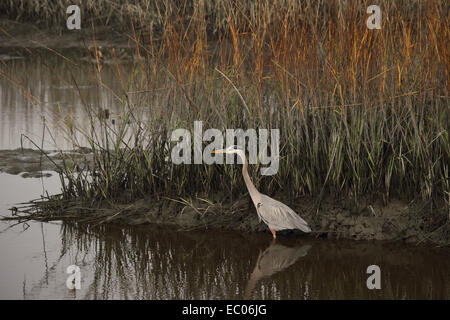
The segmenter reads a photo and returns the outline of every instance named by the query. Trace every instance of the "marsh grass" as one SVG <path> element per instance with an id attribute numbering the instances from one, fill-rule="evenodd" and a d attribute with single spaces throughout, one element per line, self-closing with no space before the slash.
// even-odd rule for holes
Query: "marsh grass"
<path id="1" fill-rule="evenodd" d="M 439 205 L 450 205 L 449 166 L 450 161 L 448 92 L 449 64 L 449 16 L 445 1 L 379 1 L 383 16 L 381 30 L 368 30 L 366 25 L 368 1 L 259 1 L 254 3 L 229 1 L 143 1 L 99 1 L 90 3 L 87 10 L 98 25 L 113 20 L 127 30 L 137 58 L 127 73 L 116 63 L 117 77 L 121 80 L 122 90 L 113 93 L 123 106 L 123 117 L 113 122 L 107 117 L 101 117 L 96 106 L 86 105 L 91 130 L 82 130 L 67 123 L 59 129 L 70 135 L 77 130 L 87 138 L 92 154 L 92 165 L 75 170 L 70 165 L 60 168 L 64 181 L 63 197 L 114 201 L 127 195 L 131 198 L 217 194 L 237 195 L 245 190 L 238 166 L 194 165 L 175 165 L 168 161 L 173 145 L 168 138 L 175 127 L 193 130 L 193 120 L 203 120 L 203 129 L 212 128 L 278 128 L 282 131 L 280 169 L 276 176 L 260 177 L 257 165 L 249 169 L 259 191 L 270 194 L 281 193 L 290 198 L 305 196 L 362 199 L 382 199 L 386 204 L 392 196 L 408 199 L 436 200 Z M 33 9 L 37 1 L 20 0 L 22 7 L 7 1 L 2 5 L 10 15 L 18 14 L 18 19 L 31 18 L 53 25 L 65 20 L 65 14 L 57 14 L 65 4 L 64 0 L 52 5 L 40 1 L 41 9 Z M 96 48 L 92 72 L 99 86 L 103 86 L 101 60 Z M 146 110 L 152 115 L 144 119 L 138 115 Z"/>

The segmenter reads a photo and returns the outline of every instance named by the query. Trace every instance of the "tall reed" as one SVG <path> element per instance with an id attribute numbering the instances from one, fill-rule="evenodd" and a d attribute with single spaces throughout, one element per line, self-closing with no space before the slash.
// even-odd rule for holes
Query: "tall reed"
<path id="1" fill-rule="evenodd" d="M 86 169 L 89 176 L 65 170 L 63 175 L 69 179 L 64 191 L 66 197 L 114 199 L 128 191 L 134 197 L 228 192 L 237 193 L 245 189 L 238 168 L 233 166 L 175 165 L 168 161 L 173 144 L 168 139 L 171 130 L 180 127 L 193 130 L 193 120 L 204 120 L 204 128 L 278 128 L 282 131 L 280 171 L 274 177 L 258 177 L 256 165 L 250 169 L 260 191 L 271 194 L 280 192 L 293 197 L 304 195 L 362 198 L 368 196 L 388 201 L 392 196 L 399 197 L 444 200 L 448 206 L 450 197 L 449 174 L 450 157 L 448 92 L 450 67 L 448 9 L 445 1 L 379 1 L 382 13 L 382 30 L 369 30 L 366 26 L 368 1 L 298 1 L 290 0 L 249 2 L 223 1 L 137 1 L 100 1 L 89 3 L 86 7 L 99 24 L 115 20 L 128 34 L 138 56 L 127 80 L 123 79 L 117 66 L 124 90 L 115 93 L 124 105 L 125 117 L 113 126 L 108 119 L 99 120 L 91 113 L 93 127 L 98 120 L 105 128 L 103 136 L 93 136 L 86 131 L 94 156 L 95 169 Z M 21 9 L 7 1 L 2 5 L 11 15 L 18 10 L 23 16 L 38 17 L 58 12 L 67 3 L 61 0 L 54 7 L 41 2 L 44 11 L 33 10 L 34 1 L 21 0 Z M 152 116 L 144 121 L 135 115 L 137 109 L 150 111 Z M 101 86 L 102 69 L 92 68 Z M 66 14 L 55 14 L 53 20 L 63 20 Z M 133 132 L 131 141 L 125 139 L 125 132 Z"/>

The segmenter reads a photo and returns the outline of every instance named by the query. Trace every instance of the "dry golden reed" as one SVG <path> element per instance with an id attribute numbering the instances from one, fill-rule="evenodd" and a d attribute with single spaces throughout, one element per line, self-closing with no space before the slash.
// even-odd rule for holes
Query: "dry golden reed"
<path id="1" fill-rule="evenodd" d="M 272 193 L 281 192 L 292 196 L 309 195 L 321 197 L 325 194 L 360 198 L 369 196 L 386 200 L 393 196 L 411 198 L 434 199 L 449 205 L 450 196 L 449 175 L 450 151 L 448 135 L 449 119 L 448 95 L 450 66 L 448 5 L 446 1 L 378 1 L 382 14 L 381 30 L 369 30 L 366 25 L 368 1 L 344 0 L 218 1 L 111 1 L 84 1 L 81 6 L 87 20 L 97 25 L 109 25 L 127 34 L 139 58 L 134 64 L 131 78 L 122 81 L 124 91 L 116 93 L 131 110 L 140 105 L 154 109 L 155 115 L 149 123 L 126 122 L 120 130 L 133 125 L 136 129 L 134 144 L 126 150 L 109 148 L 92 136 L 92 145 L 99 170 L 89 173 L 94 177 L 92 183 L 81 182 L 79 177 L 66 172 L 72 181 L 66 190 L 66 196 L 82 196 L 90 198 L 117 198 L 126 188 L 139 198 L 150 194 L 191 194 L 221 191 L 239 192 L 244 189 L 237 169 L 202 165 L 175 166 L 164 158 L 171 154 L 167 134 L 176 127 L 192 129 L 193 120 L 202 120 L 208 128 L 281 128 L 280 169 L 276 176 L 255 179 L 261 191 Z M 22 0 L 3 2 L 0 8 L 11 17 L 40 21 L 48 26 L 59 25 L 66 17 L 64 8 L 69 1 L 47 2 Z M 109 139 L 124 139 L 120 133 Z"/>

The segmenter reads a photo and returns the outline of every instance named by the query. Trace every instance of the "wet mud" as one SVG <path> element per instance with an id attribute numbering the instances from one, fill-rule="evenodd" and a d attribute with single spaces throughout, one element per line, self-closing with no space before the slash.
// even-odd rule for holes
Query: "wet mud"
<path id="1" fill-rule="evenodd" d="M 270 234 L 266 225 L 259 221 L 251 200 L 246 191 L 240 198 L 233 198 L 227 194 L 201 195 L 197 197 L 185 199 L 164 197 L 108 202 L 85 203 L 75 199 L 65 200 L 58 196 L 31 202 L 23 207 L 13 209 L 13 219 L 31 219 L 43 221 L 60 220 L 72 220 L 94 224 L 104 224 L 141 225 L 150 224 L 171 225 L 183 230 L 202 230 L 210 229 L 233 230 L 248 232 L 266 232 Z M 393 199 L 386 203 L 364 201 L 364 205 L 351 200 L 323 199 L 318 210 L 314 199 L 306 198 L 287 200 L 280 195 L 271 196 L 286 203 L 309 223 L 313 231 L 309 235 L 297 230 L 289 230 L 278 232 L 278 234 L 320 238 L 364 240 L 378 240 L 401 241 L 411 243 L 433 243 L 446 246 L 450 245 L 450 229 L 448 207 L 431 207 L 431 203 L 409 202 Z M 24 149 L 2 150 L 0 154 L 0 172 L 20 175 L 25 178 L 37 178 L 54 174 L 57 167 L 68 161 L 74 166 L 89 165 L 92 160 L 87 150 L 79 150 L 62 152 L 46 152 L 44 156 L 39 150 Z M 131 194 L 124 192 L 123 199 L 132 198 Z"/>

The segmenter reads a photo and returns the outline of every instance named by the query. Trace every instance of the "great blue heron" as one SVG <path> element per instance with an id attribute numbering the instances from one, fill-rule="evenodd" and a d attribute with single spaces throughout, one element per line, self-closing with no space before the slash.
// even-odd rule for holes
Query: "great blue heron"
<path id="1" fill-rule="evenodd" d="M 287 229 L 299 229 L 305 232 L 312 232 L 306 221 L 304 220 L 298 215 L 288 206 L 259 192 L 253 184 L 247 170 L 248 164 L 244 150 L 237 146 L 231 146 L 226 149 L 212 151 L 212 153 L 217 153 L 236 154 L 241 157 L 243 165 L 242 170 L 242 174 L 246 185 L 257 212 L 260 221 L 262 221 L 267 224 L 275 240 L 276 237 L 276 231 Z"/>

